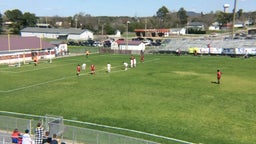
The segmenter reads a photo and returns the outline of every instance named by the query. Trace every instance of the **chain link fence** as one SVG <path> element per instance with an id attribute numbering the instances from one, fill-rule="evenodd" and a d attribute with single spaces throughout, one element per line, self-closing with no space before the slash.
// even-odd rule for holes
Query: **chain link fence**
<path id="1" fill-rule="evenodd" d="M 25 118 L 20 118 L 12 116 L 6 116 L 0 115 L 0 144 L 7 144 L 11 143 L 11 135 L 12 131 L 16 128 L 22 133 L 27 129 L 29 129 L 33 140 L 34 138 L 34 131 L 38 122 L 42 123 L 44 127 L 45 131 L 50 131 L 50 135 L 57 134 L 59 139 L 60 143 L 65 144 L 156 144 L 158 143 L 145 140 L 121 135 L 102 131 L 85 128 L 73 126 L 65 125 L 62 117 L 52 116 L 53 115 L 39 116 L 18 116 Z"/>

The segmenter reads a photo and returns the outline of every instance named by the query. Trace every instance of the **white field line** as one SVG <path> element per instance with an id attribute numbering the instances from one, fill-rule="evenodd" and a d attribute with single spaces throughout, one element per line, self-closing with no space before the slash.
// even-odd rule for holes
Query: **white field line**
<path id="1" fill-rule="evenodd" d="M 68 77 L 64 77 L 56 79 L 50 80 L 51 81 L 46 81 L 39 83 L 34 84 L 26 86 L 13 89 L 7 90 L 0 90 L 0 93 L 7 93 L 16 91 L 26 89 L 33 87 L 34 87 L 47 84 L 63 80 L 69 78 L 76 77 L 78 76 L 70 76 Z M 111 73 L 113 73 L 125 71 L 126 70 L 114 70 L 116 71 L 111 71 Z M 102 69 L 98 70 L 99 71 L 105 71 L 108 69 L 105 67 Z M 159 60 L 161 59 L 151 59 L 153 60 L 148 60 L 147 62 Z M 118 66 L 116 67 L 112 67 L 112 69 L 119 68 L 121 69 L 122 66 Z M 21 72 L 27 72 L 36 70 L 38 69 L 32 69 L 34 70 L 24 71 Z M 81 73 L 80 76 L 87 75 L 89 74 Z M 51 67 L 46 67 L 49 68 L 53 68 Z M 129 67 L 128 70 L 130 69 Z M 44 67 L 43 69 L 45 69 Z M 39 68 L 38 70 L 40 70 Z M 96 71 L 97 72 L 97 68 Z M 100 75 L 102 75 L 101 73 Z"/>
<path id="2" fill-rule="evenodd" d="M 12 71 L 7 70 L 9 71 L 0 71 L 1 72 L 16 73 L 22 73 L 26 72 L 35 71 L 46 69 L 52 68 L 59 67 L 67 65 L 70 65 L 71 63 L 70 64 L 66 64 L 54 66 L 50 66 L 41 68 L 38 64 L 38 66 L 30 66 L 34 68 L 32 69 L 20 71 L 14 71 L 12 68 Z M 49 65 L 51 65 L 50 63 Z"/>
<path id="3" fill-rule="evenodd" d="M 105 127 L 114 129 L 118 129 L 120 130 L 133 132 L 142 134 L 156 137 L 170 140 L 185 144 L 194 144 L 191 142 L 185 141 L 178 139 L 167 137 L 162 136 L 154 134 L 144 132 L 133 130 L 123 128 L 113 127 L 105 125 L 103 125 L 92 123 L 88 123 L 86 124 L 101 126 L 101 127 Z M 78 76 L 71 76 L 69 77 L 64 77 L 57 79 L 52 80 L 50 81 L 46 81 L 42 83 L 39 83 L 27 86 L 5 91 L 0 91 L 0 93 L 6 93 L 20 90 L 29 88 L 42 85 L 51 83 L 63 80 L 69 78 L 76 77 Z M 148 60 L 143 63 L 154 61 L 160 60 L 160 58 L 158 58 L 156 59 Z M 124 71 L 126 70 L 114 70 L 116 71 L 111 71 L 111 73 L 119 72 Z M 119 67 L 112 67 L 112 69 L 116 68 L 120 68 L 122 66 L 117 66 Z M 98 71 L 108 70 L 105 68 L 101 69 Z M 73 122 L 75 121 L 73 120 L 68 120 L 64 119 L 67 121 L 71 121 Z M 87 75 L 85 74 L 80 74 L 83 75 Z M 76 121 L 74 122 L 79 122 L 80 121 Z M 128 70 L 130 69 L 129 67 Z"/>
<path id="4" fill-rule="evenodd" d="M 4 90 L 0 90 L 0 93 L 7 93 L 16 91 L 25 89 L 38 86 L 47 84 L 59 81 L 70 78 L 74 77 L 78 77 L 76 76 L 70 76 L 68 77 L 64 77 L 56 79 L 50 80 L 51 81 L 47 81 L 40 83 L 38 83 L 30 85 L 24 87 L 14 88 L 16 89 Z M 101 69 L 98 71 L 103 71 L 106 69 Z M 85 74 L 79 74 L 82 76 L 83 75 L 87 75 Z M 115 68 L 114 66 L 113 68 Z"/>
<path id="5" fill-rule="evenodd" d="M 0 68 L 0 72 L 16 73 L 18 73 L 30 71 L 34 71 L 34 69 L 28 70 L 27 71 L 13 72 L 15 69 L 19 69 L 19 67 L 15 67 L 16 66 L 12 67 L 6 67 Z M 75 59 L 69 59 L 67 60 L 62 60 L 62 62 L 68 62 L 75 61 L 79 63 L 81 62 L 81 60 Z M 33 62 L 32 64 L 22 64 L 21 67 L 34 67 L 34 66 Z M 40 62 L 39 60 L 39 64 L 38 66 L 40 67 L 40 63 L 47 63 L 49 62 L 45 60 L 41 60 Z M 53 58 L 53 63 L 58 63 L 58 61 L 56 62 Z M 90 62 L 90 60 L 88 59 L 86 59 L 86 62 Z M 55 67 L 63 66 L 63 65 L 59 65 Z M 42 69 L 46 69 L 47 67 L 46 67 L 44 68 L 39 68 Z M 64 65 L 68 65 L 69 64 L 64 64 Z M 54 67 L 49 67 L 48 68 L 52 68 Z M 51 65 L 50 63 L 49 65 Z"/>
<path id="6" fill-rule="evenodd" d="M 46 81 L 44 82 L 31 85 L 25 86 L 26 87 L 21 87 L 9 90 L 3 91 L 4 90 L 0 90 L 0 93 L 7 93 L 16 91 L 29 88 L 42 85 L 47 84 L 54 82 L 63 80 L 64 78 L 65 80 L 65 77 L 61 77 L 63 78 L 55 79 L 50 81 Z"/>
<path id="7" fill-rule="evenodd" d="M 17 67 L 10 68 L 10 67 L 5 68 L 1 68 L 0 71 L 1 72 L 16 73 L 20 73 L 33 71 L 45 69 L 59 67 L 67 65 L 73 64 L 75 63 L 68 63 L 66 64 L 59 65 L 55 66 L 52 66 L 52 64 L 48 64 L 51 65 L 51 66 L 40 68 L 40 64 L 37 66 L 31 65 L 33 64 L 29 65 L 24 65 L 21 67 L 33 67 L 33 69 L 26 70 L 22 71 L 19 71 L 17 72 L 13 70 L 18 69 Z M 73 59 L 75 61 L 79 61 L 74 59 Z M 6 70 L 7 69 L 9 70 Z"/>

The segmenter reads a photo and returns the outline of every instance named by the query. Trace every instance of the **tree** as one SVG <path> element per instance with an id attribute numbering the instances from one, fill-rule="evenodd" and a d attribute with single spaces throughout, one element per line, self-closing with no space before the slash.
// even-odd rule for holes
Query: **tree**
<path id="1" fill-rule="evenodd" d="M 211 12 L 212 13 L 203 14 L 205 15 L 201 16 L 201 22 L 203 22 L 206 26 L 210 26 L 211 24 L 215 22 L 214 14 Z"/>
<path id="2" fill-rule="evenodd" d="M 248 18 L 249 16 L 250 20 L 254 23 L 252 24 L 256 24 L 256 11 L 252 11 L 254 12 L 250 12 Z"/>
<path id="3" fill-rule="evenodd" d="M 12 33 L 18 34 L 22 28 L 29 26 L 35 26 L 37 19 L 35 15 L 28 12 L 27 12 L 23 14 L 20 10 L 16 9 L 12 10 L 8 10 L 4 13 L 8 20 L 9 21 L 12 23 L 9 28 Z"/>
<path id="4" fill-rule="evenodd" d="M 164 20 L 169 12 L 168 8 L 167 8 L 164 6 L 161 7 L 161 9 L 160 7 L 156 13 L 156 15 L 159 19 Z"/>
<path id="5" fill-rule="evenodd" d="M 8 20 L 8 21 L 12 23 L 9 27 L 11 33 L 13 33 L 18 34 L 21 29 L 21 28 L 23 24 L 24 18 L 23 20 L 23 15 L 21 11 L 17 9 L 13 9 L 15 10 L 8 10 L 4 13 Z"/>
<path id="6" fill-rule="evenodd" d="M 115 34 L 115 29 L 110 25 L 112 24 L 108 23 L 104 26 L 104 28 L 106 32 L 106 34 L 111 35 L 111 34 Z"/>
<path id="7" fill-rule="evenodd" d="M 223 26 L 223 25 L 228 23 L 232 21 L 232 14 L 223 12 L 221 11 L 217 11 L 215 15 L 217 22 L 221 25 L 219 26 Z"/>
<path id="8" fill-rule="evenodd" d="M 28 12 L 25 12 L 23 15 L 23 19 L 24 19 L 23 23 L 23 27 L 34 27 L 36 25 L 37 21 L 38 18 L 35 16 L 36 15 Z"/>
<path id="9" fill-rule="evenodd" d="M 161 7 L 161 9 L 160 7 L 156 13 L 156 17 L 158 18 L 159 22 L 159 27 L 165 27 L 165 26 L 168 20 L 169 22 L 170 20 L 169 13 L 170 13 L 168 9 L 169 8 L 167 8 L 164 6 Z"/>
<path id="10" fill-rule="evenodd" d="M 16 9 L 12 10 L 8 10 L 4 13 L 6 17 L 7 17 L 9 21 L 13 22 L 18 21 L 22 21 L 23 19 L 23 14 L 20 10 Z"/>
<path id="11" fill-rule="evenodd" d="M 0 34 L 1 34 L 3 30 L 2 31 L 3 27 L 2 29 L 3 24 L 3 20 L 1 12 L 0 14 Z"/>
<path id="12" fill-rule="evenodd" d="M 241 20 L 243 17 L 243 9 L 239 9 L 237 12 L 237 18 Z"/>
<path id="13" fill-rule="evenodd" d="M 187 13 L 185 9 L 182 7 L 182 9 L 181 7 L 177 13 L 178 19 L 179 17 L 180 22 L 182 25 L 186 25 L 187 23 L 187 19 L 188 17 L 186 13 Z"/>

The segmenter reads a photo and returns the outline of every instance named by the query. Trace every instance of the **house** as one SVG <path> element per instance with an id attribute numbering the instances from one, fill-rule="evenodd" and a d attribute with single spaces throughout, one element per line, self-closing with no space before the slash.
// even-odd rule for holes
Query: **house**
<path id="1" fill-rule="evenodd" d="M 62 41 L 52 41 L 49 43 L 55 46 L 55 52 L 56 56 L 63 56 L 69 54 L 68 49 L 67 43 L 66 43 Z"/>
<path id="2" fill-rule="evenodd" d="M 139 41 L 130 41 L 122 40 L 118 40 L 113 42 L 112 41 L 111 48 L 113 50 L 123 50 L 138 51 L 142 51 L 140 50 L 144 51 L 145 49 L 145 44 L 143 42 Z"/>
<path id="3" fill-rule="evenodd" d="M 204 30 L 205 28 L 204 24 L 200 22 L 192 22 L 187 25 L 188 30 L 189 28 L 199 30 Z"/>
<path id="4" fill-rule="evenodd" d="M 49 58 L 51 57 L 51 58 L 55 56 L 55 52 L 54 49 L 55 45 L 53 45 L 37 37 L 23 37 L 10 35 L 6 36 L 1 36 L 0 39 L 0 43 L 1 47 L 0 48 L 0 64 L 8 64 L 20 62 L 22 61 L 23 63 L 31 61 L 34 56 L 38 56 L 38 59 L 41 59 L 45 57 L 43 56 L 50 55 Z"/>
<path id="5" fill-rule="evenodd" d="M 208 30 L 216 31 L 220 30 L 220 24 L 217 22 L 215 22 L 211 24 L 208 28 Z"/>
<path id="6" fill-rule="evenodd" d="M 237 28 L 244 28 L 245 27 L 245 23 L 241 21 L 237 21 L 237 23 L 236 21 L 234 27 Z"/>
<path id="7" fill-rule="evenodd" d="M 231 22 L 230 23 L 222 24 L 224 25 L 220 28 L 223 30 L 232 29 L 233 25 Z M 245 23 L 243 22 L 237 21 L 239 22 L 235 22 L 234 27 L 235 28 L 244 28 L 245 27 Z"/>
<path id="8" fill-rule="evenodd" d="M 59 39 L 63 39 L 78 40 L 84 40 L 93 39 L 93 32 L 90 31 L 86 29 L 82 30 L 82 29 L 71 28 L 67 29 L 57 28 L 49 28 L 31 27 L 27 27 L 21 30 L 21 36 L 24 37 L 31 36 L 35 36 L 41 38 Z"/>
<path id="9" fill-rule="evenodd" d="M 115 35 L 107 35 L 108 38 L 120 38 L 121 37 L 121 33 L 120 30 L 116 30 L 115 33 Z"/>
<path id="10" fill-rule="evenodd" d="M 36 27 L 43 28 L 51 28 L 53 27 L 49 24 L 42 23 L 38 23 L 37 22 Z"/>
<path id="11" fill-rule="evenodd" d="M 252 36 L 256 36 L 256 29 L 254 28 L 250 28 L 252 29 L 248 29 L 248 35 Z"/>
<path id="12" fill-rule="evenodd" d="M 168 37 L 170 32 L 170 29 L 135 29 L 134 31 L 138 37 L 144 36 L 157 37 L 157 36 L 162 37 Z"/>
<path id="13" fill-rule="evenodd" d="M 170 29 L 170 34 L 173 35 L 185 35 L 186 33 L 186 29 L 184 28 L 178 28 L 174 29 Z"/>
<path id="14" fill-rule="evenodd" d="M 208 31 L 209 30 L 217 31 L 220 30 L 220 27 L 217 25 L 212 25 L 208 27 Z"/>

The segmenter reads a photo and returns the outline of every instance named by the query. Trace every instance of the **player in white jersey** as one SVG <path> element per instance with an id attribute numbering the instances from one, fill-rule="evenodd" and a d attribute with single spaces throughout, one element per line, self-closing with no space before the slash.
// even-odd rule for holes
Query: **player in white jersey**
<path id="1" fill-rule="evenodd" d="M 124 70 L 126 71 L 128 67 L 128 63 L 124 62 L 123 61 Z"/>
<path id="2" fill-rule="evenodd" d="M 111 71 L 111 64 L 109 62 L 107 65 L 107 72 L 110 73 Z"/>

